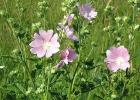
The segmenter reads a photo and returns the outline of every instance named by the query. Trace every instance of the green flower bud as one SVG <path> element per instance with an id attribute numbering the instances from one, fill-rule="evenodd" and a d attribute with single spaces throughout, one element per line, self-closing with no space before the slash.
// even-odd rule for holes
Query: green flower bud
<path id="1" fill-rule="evenodd" d="M 140 28 L 140 25 L 137 24 L 133 26 L 133 29 L 136 30 Z"/>
<path id="2" fill-rule="evenodd" d="M 0 10 L 0 16 L 3 16 L 4 14 L 4 10 Z"/>
<path id="3" fill-rule="evenodd" d="M 120 22 L 121 21 L 121 17 L 116 17 L 115 20 L 116 22 Z"/>
<path id="4" fill-rule="evenodd" d="M 128 19 L 128 17 L 126 16 L 125 17 L 124 15 L 123 20 L 125 23 Z"/>

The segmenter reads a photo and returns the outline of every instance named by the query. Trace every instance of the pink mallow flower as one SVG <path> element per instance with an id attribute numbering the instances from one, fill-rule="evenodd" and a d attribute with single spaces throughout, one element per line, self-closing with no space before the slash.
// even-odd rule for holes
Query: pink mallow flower
<path id="1" fill-rule="evenodd" d="M 35 33 L 34 35 L 34 39 L 29 45 L 31 46 L 31 50 L 30 48 L 31 53 L 36 54 L 37 54 L 37 57 L 42 58 L 40 57 L 47 56 L 45 57 L 50 57 L 54 54 L 58 52 L 59 50 L 60 45 L 58 41 L 58 35 L 56 34 L 53 35 L 53 30 L 48 30 L 47 32 L 43 30 L 39 30 L 39 33 Z"/>
<path id="2" fill-rule="evenodd" d="M 74 33 L 74 29 L 69 27 L 70 26 L 65 26 L 64 28 L 64 32 L 65 32 L 67 37 L 70 39 L 74 41 L 78 41 L 78 40 L 77 36 L 72 33 Z"/>
<path id="3" fill-rule="evenodd" d="M 107 64 L 108 69 L 114 72 L 118 71 L 120 69 L 125 70 L 130 67 L 129 60 L 130 60 L 130 56 L 128 52 L 127 48 L 123 47 L 125 46 L 122 46 L 118 47 L 113 47 L 108 50 L 107 50 L 106 54 L 107 56 L 105 60 L 105 61 Z"/>
<path id="4" fill-rule="evenodd" d="M 61 60 L 57 65 L 58 68 L 64 66 L 62 65 L 67 64 L 73 62 L 77 57 L 77 55 L 75 51 L 71 48 L 67 48 L 66 50 L 62 51 L 60 55 L 61 59 Z"/>
<path id="5" fill-rule="evenodd" d="M 82 16 L 90 21 L 94 18 L 96 18 L 97 14 L 97 13 L 94 8 L 91 8 L 93 7 L 89 4 L 82 4 L 84 5 L 77 4 L 81 17 Z"/>

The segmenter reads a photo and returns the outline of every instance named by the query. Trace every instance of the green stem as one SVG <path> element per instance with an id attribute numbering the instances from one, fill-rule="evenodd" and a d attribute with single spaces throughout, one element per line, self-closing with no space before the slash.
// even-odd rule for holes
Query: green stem
<path id="1" fill-rule="evenodd" d="M 93 49 L 93 45 L 92 48 L 89 53 L 88 56 L 87 56 L 85 61 L 87 61 L 92 53 Z"/>
<path id="2" fill-rule="evenodd" d="M 106 7 L 110 5 L 108 4 L 110 4 L 112 0 L 108 0 Z"/>
<path id="3" fill-rule="evenodd" d="M 87 100 L 90 100 L 90 91 L 88 94 Z"/>
<path id="4" fill-rule="evenodd" d="M 46 16 L 44 14 L 44 30 L 46 27 Z"/>
<path id="5" fill-rule="evenodd" d="M 133 54 L 135 51 L 135 46 L 136 48 L 135 43 L 135 42 L 133 38 L 132 38 L 129 40 L 129 47 L 132 52 L 133 50 Z M 135 25 L 135 5 L 131 7 L 133 7 L 133 12 L 132 19 L 133 25 Z M 132 29 L 130 35 L 133 37 L 134 37 L 134 31 L 135 31 L 132 25 Z M 130 67 L 131 72 L 132 71 L 132 67 Z M 132 59 L 130 62 L 131 62 L 131 66 L 133 62 L 132 63 Z"/>
<path id="6" fill-rule="evenodd" d="M 14 39 L 15 37 L 16 43 L 18 46 L 19 50 L 21 53 L 21 59 L 25 66 L 24 67 L 26 70 L 32 83 L 35 89 L 35 85 L 33 80 L 31 76 L 31 75 L 28 64 L 27 63 L 26 58 L 23 51 L 22 52 L 21 42 L 20 44 L 20 39 L 17 39 L 16 34 L 15 36 L 15 32 L 12 26 L 8 21 L 7 23 L 12 32 Z"/>
<path id="7" fill-rule="evenodd" d="M 73 76 L 72 83 L 70 86 L 68 96 L 68 100 L 71 100 L 71 91 L 73 91 L 74 86 L 76 78 L 77 74 L 78 76 L 79 71 L 77 72 L 79 64 L 77 64 L 75 71 Z"/>
<path id="8" fill-rule="evenodd" d="M 21 18 L 20 18 L 22 15 L 20 11 L 19 4 L 17 0 L 16 1 L 17 6 L 18 4 L 17 8 L 18 12 L 17 13 L 21 24 Z"/>
<path id="9" fill-rule="evenodd" d="M 6 3 L 7 3 L 7 0 L 3 0 L 4 6 L 7 14 L 8 11 Z"/>
<path id="10" fill-rule="evenodd" d="M 49 95 L 49 91 L 50 81 L 50 76 L 51 72 L 50 74 L 51 69 L 50 68 L 52 66 L 49 66 L 49 71 L 48 69 L 47 75 L 48 79 L 47 80 L 47 87 L 45 89 L 46 93 L 47 91 L 45 98 L 46 96 L 46 100 L 50 100 L 48 99 Z"/>
<path id="11" fill-rule="evenodd" d="M 79 49 L 78 62 L 76 66 L 76 68 L 73 76 L 72 83 L 70 86 L 68 96 L 68 100 L 71 100 L 71 93 L 73 90 L 76 78 L 77 74 L 78 76 L 78 71 L 77 71 L 79 67 L 80 59 L 80 55 L 81 47 L 81 43 L 80 30 L 79 26 L 78 27 L 79 42 Z M 83 25 L 84 27 L 84 22 Z M 79 18 L 78 17 L 78 19 L 79 19 Z M 78 24 L 79 24 L 79 23 L 78 22 Z"/>
<path id="12" fill-rule="evenodd" d="M 10 56 L 11 55 L 0 55 L 1 59 L 3 58 L 7 58 L 10 59 L 8 58 L 18 60 L 18 58 Z"/>

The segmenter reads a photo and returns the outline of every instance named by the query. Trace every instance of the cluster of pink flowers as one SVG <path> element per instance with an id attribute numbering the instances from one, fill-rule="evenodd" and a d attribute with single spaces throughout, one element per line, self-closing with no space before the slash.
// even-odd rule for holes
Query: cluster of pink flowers
<path id="1" fill-rule="evenodd" d="M 38 58 L 44 57 L 45 56 L 49 58 L 50 57 L 54 54 L 58 52 L 59 50 L 60 44 L 58 40 L 59 39 L 58 34 L 54 34 L 53 30 L 49 30 L 47 31 L 43 30 L 39 30 L 39 32 L 35 33 L 34 36 L 33 41 L 29 44 L 31 47 L 30 51 L 32 52 L 30 53 L 36 54 Z M 106 53 L 107 57 L 105 59 L 105 63 L 107 64 L 107 68 L 112 71 L 115 72 L 119 70 L 120 69 L 125 70 L 130 67 L 130 66 L 129 62 L 130 58 L 128 51 L 124 46 L 119 46 L 121 47 L 113 47 L 108 50 L 107 51 Z M 76 35 L 74 35 L 74 29 L 70 26 L 72 26 L 72 22 L 74 18 L 74 14 L 68 14 L 68 15 L 64 17 L 65 21 L 66 22 L 62 24 L 62 23 L 59 24 L 63 30 L 66 34 L 66 36 L 70 39 L 74 41 L 78 41 L 78 39 Z M 68 48 L 67 48 L 60 53 L 60 57 L 61 59 L 59 63 L 58 63 L 56 67 L 58 68 L 64 65 L 64 64 L 68 64 L 72 62 L 76 59 L 77 55 L 75 51 L 70 47 Z M 90 21 L 97 16 L 97 12 L 92 8 L 90 4 L 86 4 L 82 5 L 79 4 L 77 5 L 81 16 L 82 16 L 88 20 Z"/>
<path id="2" fill-rule="evenodd" d="M 54 54 L 58 52 L 59 50 L 60 45 L 58 41 L 58 36 L 57 34 L 53 34 L 53 30 L 48 30 L 47 32 L 43 30 L 39 30 L 39 32 L 34 34 L 34 36 L 33 41 L 29 44 L 31 47 L 30 51 L 32 52 L 30 53 L 36 54 L 38 55 L 36 56 L 40 58 L 45 56 L 49 58 L 50 57 Z M 77 55 L 75 51 L 71 48 L 69 48 L 61 52 L 61 60 L 58 67 L 60 67 L 60 64 L 63 65 L 65 64 L 63 63 L 68 64 L 70 62 L 72 62 L 75 58 L 76 60 L 76 55 Z"/>
<path id="3" fill-rule="evenodd" d="M 66 36 L 70 39 L 74 41 L 78 41 L 78 39 L 76 35 L 74 35 L 74 29 L 71 27 L 74 16 L 74 14 L 69 14 L 66 16 L 64 16 L 65 23 L 59 23 L 60 28 L 62 29 L 65 34 L 66 32 Z"/>

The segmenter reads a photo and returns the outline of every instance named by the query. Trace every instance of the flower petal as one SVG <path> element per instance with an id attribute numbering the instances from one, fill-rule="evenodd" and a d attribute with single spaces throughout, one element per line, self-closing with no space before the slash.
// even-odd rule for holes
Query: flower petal
<path id="1" fill-rule="evenodd" d="M 67 16 L 67 22 L 69 26 L 70 26 L 73 20 L 74 16 L 74 14 L 71 14 Z"/>
<path id="2" fill-rule="evenodd" d="M 57 53 L 59 50 L 60 49 L 55 47 L 51 47 L 47 50 L 46 55 L 46 57 L 51 57 L 53 53 L 54 54 Z"/>
<path id="3" fill-rule="evenodd" d="M 114 72 L 118 71 L 120 67 L 115 63 L 108 63 L 108 65 L 107 65 L 109 70 L 113 71 Z"/>
<path id="4" fill-rule="evenodd" d="M 36 39 L 32 41 L 29 45 L 32 47 L 39 47 L 43 44 L 43 40 L 39 39 Z"/>
<path id="5" fill-rule="evenodd" d="M 78 38 L 72 33 L 74 33 L 74 29 L 73 28 L 69 28 L 69 26 L 65 26 L 64 30 L 68 38 L 74 41 L 78 41 Z"/>
<path id="6" fill-rule="evenodd" d="M 60 47 L 60 45 L 58 41 L 58 34 L 54 34 L 54 35 L 51 40 L 51 45 L 54 47 Z"/>
<path id="7" fill-rule="evenodd" d="M 43 48 L 38 48 L 36 52 L 37 52 L 37 56 L 40 58 L 44 56 L 45 56 L 46 52 Z"/>
<path id="8" fill-rule="evenodd" d="M 119 51 L 121 56 L 122 56 L 125 61 L 129 61 L 130 57 L 128 51 L 124 46 L 120 46 L 119 48 L 118 46 L 118 51 Z"/>
<path id="9" fill-rule="evenodd" d="M 76 59 L 77 56 L 74 50 L 70 48 L 68 48 L 69 53 L 68 58 L 70 62 L 71 62 Z"/>
<path id="10" fill-rule="evenodd" d="M 52 39 L 53 34 L 53 30 L 48 30 L 47 32 L 43 30 L 39 30 L 39 33 L 42 38 L 46 41 L 50 41 L 51 37 Z"/>
<path id="11" fill-rule="evenodd" d="M 130 66 L 129 62 L 126 62 L 122 64 L 121 65 L 120 69 L 125 70 L 130 67 Z"/>
<path id="12" fill-rule="evenodd" d="M 78 41 L 77 35 L 76 37 L 74 34 L 72 34 L 68 36 L 68 38 L 74 41 Z"/>
<path id="13" fill-rule="evenodd" d="M 31 48 L 30 51 L 31 53 L 36 54 L 37 53 L 37 49 L 35 48 Z"/>

